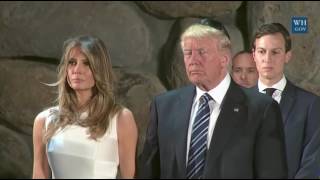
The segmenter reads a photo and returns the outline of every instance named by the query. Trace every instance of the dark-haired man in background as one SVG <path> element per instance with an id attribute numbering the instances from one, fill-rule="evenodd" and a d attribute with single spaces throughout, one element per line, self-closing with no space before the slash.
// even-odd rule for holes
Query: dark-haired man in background
<path id="1" fill-rule="evenodd" d="M 291 40 L 290 35 L 286 28 L 279 23 L 264 24 L 258 29 L 253 40 L 253 56 L 256 63 L 259 74 L 258 89 L 261 93 L 266 93 L 278 102 L 281 108 L 285 133 L 286 141 L 287 161 L 289 173 L 288 178 L 319 178 L 318 174 L 320 170 L 320 102 L 319 97 L 296 86 L 285 77 L 284 72 L 285 63 L 288 63 L 291 58 Z"/>

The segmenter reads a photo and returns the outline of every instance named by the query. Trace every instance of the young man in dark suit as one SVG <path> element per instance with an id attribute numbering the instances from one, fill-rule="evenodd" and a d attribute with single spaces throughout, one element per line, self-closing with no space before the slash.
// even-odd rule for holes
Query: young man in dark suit
<path id="1" fill-rule="evenodd" d="M 287 178 L 287 171 L 284 137 L 282 120 L 279 106 L 274 100 L 255 91 L 241 88 L 233 82 L 228 72 L 228 67 L 231 57 L 231 42 L 224 32 L 216 28 L 201 24 L 195 24 L 188 28 L 181 36 L 181 43 L 187 75 L 192 85 L 156 96 L 151 106 L 151 116 L 143 151 L 139 159 L 138 178 L 240 178 Z"/>
<path id="2" fill-rule="evenodd" d="M 258 89 L 261 93 L 265 93 L 274 98 L 280 105 L 282 114 L 285 133 L 289 178 L 319 178 L 318 174 L 320 171 L 320 103 L 319 97 L 296 86 L 285 77 L 284 72 L 284 68 L 291 58 L 291 38 L 289 33 L 285 27 L 279 23 L 270 23 L 261 26 L 256 33 L 253 42 L 253 56 L 256 63 L 259 74 Z"/>

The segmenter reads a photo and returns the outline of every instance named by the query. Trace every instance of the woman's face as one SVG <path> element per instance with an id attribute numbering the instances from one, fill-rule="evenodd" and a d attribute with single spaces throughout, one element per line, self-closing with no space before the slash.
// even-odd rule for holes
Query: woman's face
<path id="1" fill-rule="evenodd" d="M 85 54 L 83 53 L 79 47 L 75 47 L 71 49 L 69 56 L 67 60 L 67 75 L 69 86 L 76 92 L 82 92 L 87 91 L 92 92 L 92 88 L 94 87 L 95 83 L 95 82 L 90 66 L 89 61 Z"/>

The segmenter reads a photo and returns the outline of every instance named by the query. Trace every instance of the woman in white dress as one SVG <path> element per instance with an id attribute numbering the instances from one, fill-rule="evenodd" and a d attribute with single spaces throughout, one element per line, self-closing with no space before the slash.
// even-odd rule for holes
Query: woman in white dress
<path id="1" fill-rule="evenodd" d="M 58 82 L 52 85 L 58 86 L 58 105 L 54 107 L 39 113 L 35 119 L 33 131 L 34 157 L 33 178 L 59 178 L 63 179 L 68 178 L 102 178 L 106 179 L 111 178 L 116 178 L 118 173 L 123 178 L 133 178 L 135 174 L 135 159 L 137 139 L 137 129 L 133 115 L 131 111 L 119 105 L 115 100 L 113 90 L 113 78 L 112 67 L 109 54 L 103 42 L 98 38 L 91 36 L 81 36 L 67 40 L 64 44 L 64 50 L 58 70 Z"/>

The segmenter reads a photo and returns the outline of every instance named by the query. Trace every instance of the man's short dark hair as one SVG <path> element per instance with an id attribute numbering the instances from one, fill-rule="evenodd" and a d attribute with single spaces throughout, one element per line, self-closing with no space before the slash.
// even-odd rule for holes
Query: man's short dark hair
<path id="1" fill-rule="evenodd" d="M 278 23 L 271 23 L 269 24 L 265 24 L 260 27 L 255 34 L 254 38 L 252 42 L 252 48 L 255 49 L 255 41 L 263 36 L 277 33 L 283 34 L 282 35 L 285 41 L 285 51 L 287 52 L 291 50 L 291 39 L 290 35 L 288 31 L 282 24 Z"/>
<path id="2" fill-rule="evenodd" d="M 233 56 L 232 60 L 233 60 L 238 56 L 244 54 L 251 54 L 251 51 L 244 49 L 246 50 L 242 50 L 238 52 Z"/>

